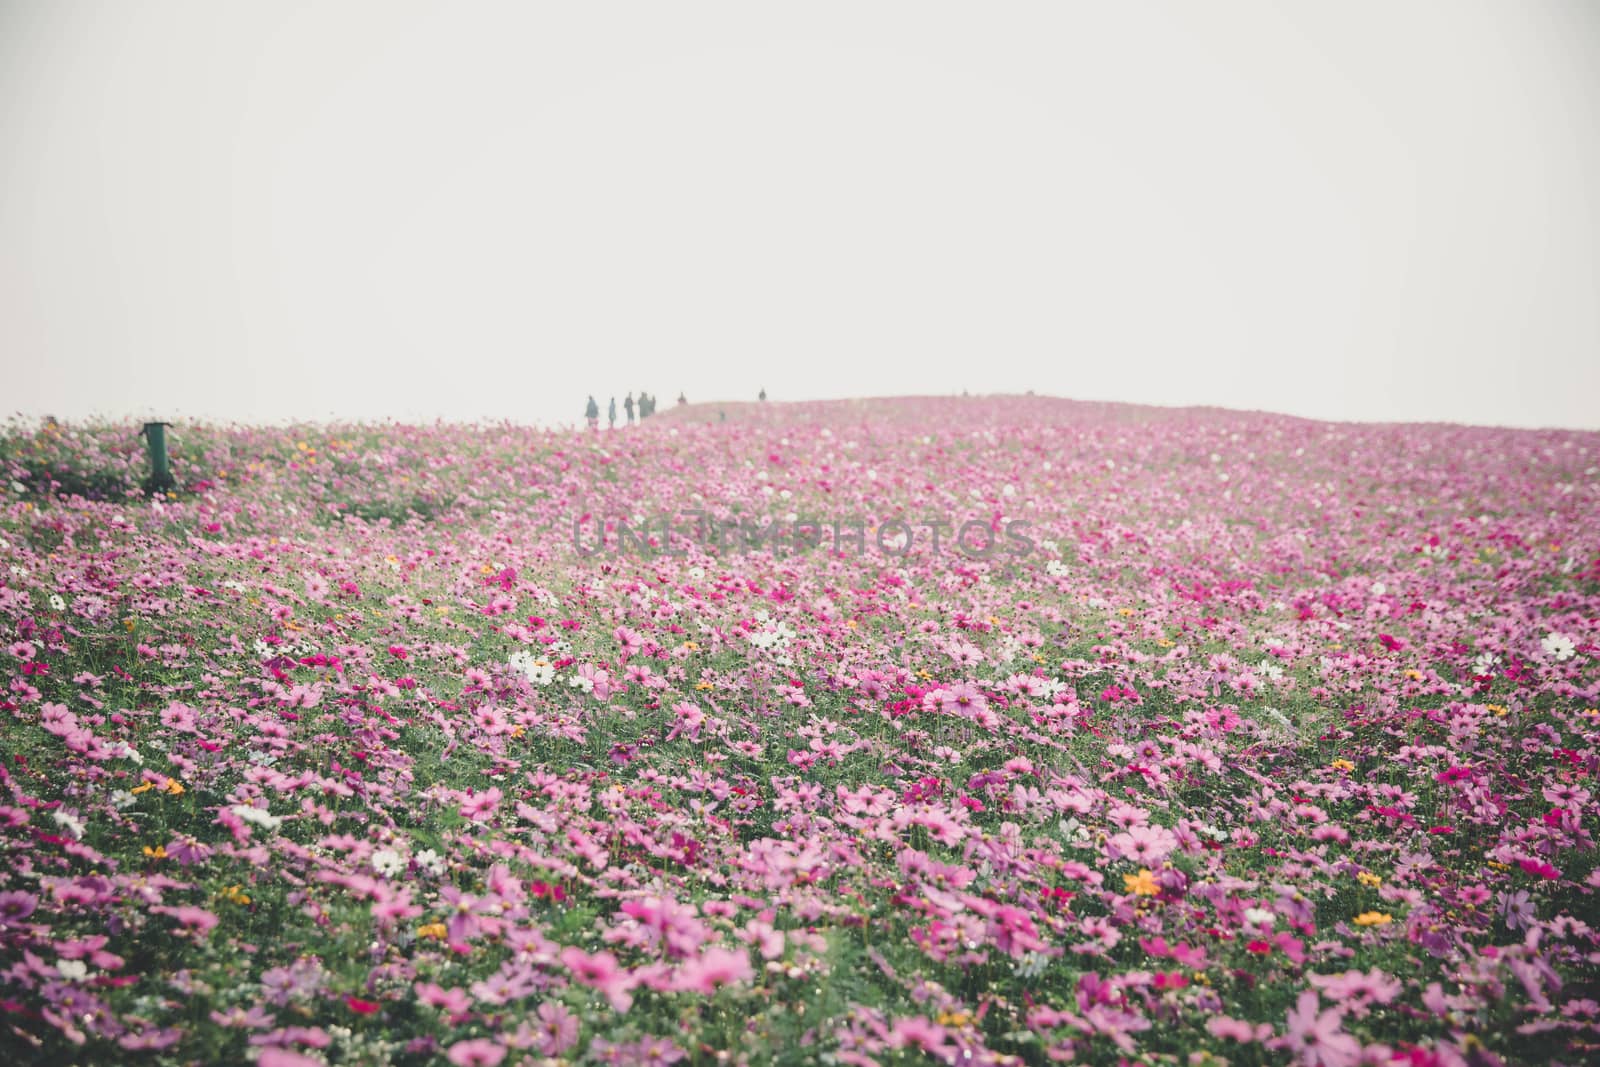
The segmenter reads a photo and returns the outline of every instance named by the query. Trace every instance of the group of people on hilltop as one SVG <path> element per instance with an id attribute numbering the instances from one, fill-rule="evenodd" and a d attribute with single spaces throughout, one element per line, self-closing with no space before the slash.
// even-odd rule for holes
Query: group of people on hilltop
<path id="1" fill-rule="evenodd" d="M 641 390 L 637 404 L 632 393 L 628 393 L 622 405 L 627 425 L 633 425 L 636 409 L 641 420 L 653 414 L 656 409 L 656 397 Z M 600 409 L 592 393 L 588 398 L 585 410 L 586 421 L 591 430 L 599 430 Z M 617 401 L 613 395 L 608 404 L 608 427 L 614 429 L 617 421 Z M 688 401 L 684 393 L 680 392 L 677 398 L 677 405 L 682 406 L 687 405 Z M 764 402 L 767 397 L 764 387 L 760 393 L 759 399 Z"/>
<path id="2" fill-rule="evenodd" d="M 634 421 L 636 408 L 640 420 L 648 417 L 656 411 L 656 398 L 652 395 L 641 391 L 636 403 L 633 393 L 628 393 L 622 405 L 625 414 L 626 424 L 631 425 Z M 585 411 L 586 420 L 591 429 L 598 429 L 600 410 L 594 395 L 589 395 Z M 609 400 L 608 412 L 609 428 L 615 428 L 619 406 L 614 396 Z M 680 394 L 679 403 L 687 403 Z"/>

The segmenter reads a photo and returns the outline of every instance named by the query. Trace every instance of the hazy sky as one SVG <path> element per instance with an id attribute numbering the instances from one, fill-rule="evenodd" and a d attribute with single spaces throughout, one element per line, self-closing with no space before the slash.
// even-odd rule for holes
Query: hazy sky
<path id="1" fill-rule="evenodd" d="M 0 412 L 188 415 L 247 420 L 339 417 L 577 419 L 587 393 L 751 399 L 762 385 L 776 398 L 1028 390 L 1082 398 L 1261 408 L 1324 417 L 1600 427 L 1600 5 L 1583 0 L 1132 3 L 437 3 L 0 0 Z"/>

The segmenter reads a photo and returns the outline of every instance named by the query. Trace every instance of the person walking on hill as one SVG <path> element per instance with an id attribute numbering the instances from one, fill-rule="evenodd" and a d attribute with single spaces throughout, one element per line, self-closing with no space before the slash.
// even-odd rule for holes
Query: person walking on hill
<path id="1" fill-rule="evenodd" d="M 608 417 L 608 428 L 614 430 L 617 416 L 617 405 L 614 395 L 609 400 Z"/>
<path id="2" fill-rule="evenodd" d="M 585 410 L 585 414 L 588 425 L 591 430 L 597 430 L 598 426 L 599 409 L 594 397 L 589 395 Z"/>
<path id="3" fill-rule="evenodd" d="M 634 421 L 634 416 L 635 404 L 632 392 L 626 395 L 624 403 L 625 421 L 627 425 L 632 425 Z"/>
<path id="4" fill-rule="evenodd" d="M 677 400 L 678 406 L 684 406 L 688 403 L 685 395 L 681 390 Z"/>
<path id="5" fill-rule="evenodd" d="M 764 403 L 767 399 L 767 395 L 766 391 L 763 386 L 759 393 L 758 400 Z"/>

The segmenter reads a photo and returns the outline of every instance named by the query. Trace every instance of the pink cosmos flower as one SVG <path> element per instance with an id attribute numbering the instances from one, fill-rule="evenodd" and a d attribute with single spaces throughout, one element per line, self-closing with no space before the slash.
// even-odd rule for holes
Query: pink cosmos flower
<path id="1" fill-rule="evenodd" d="M 504 796 L 498 788 L 492 788 L 468 797 L 462 800 L 459 811 L 464 818 L 476 822 L 485 820 L 492 815 Z"/>
<path id="2" fill-rule="evenodd" d="M 944 1027 L 934 1023 L 923 1016 L 901 1018 L 895 1021 L 888 1035 L 889 1047 L 899 1049 L 914 1048 L 927 1055 L 944 1060 L 945 1046 L 948 1034 Z"/>
<path id="3" fill-rule="evenodd" d="M 256 1060 L 257 1067 L 325 1067 L 321 1060 L 285 1049 L 270 1046 L 261 1049 L 260 1053 Z"/>
<path id="4" fill-rule="evenodd" d="M 952 687 L 941 690 L 936 696 L 939 713 L 947 715 L 969 716 L 976 711 L 987 707 L 987 700 L 975 686 L 969 683 L 961 683 Z"/>
<path id="5" fill-rule="evenodd" d="M 1156 826 L 1136 826 L 1109 839 L 1108 844 L 1118 858 L 1125 858 L 1147 867 L 1153 867 L 1159 864 L 1178 847 L 1177 837 L 1164 827 Z"/>
<path id="6" fill-rule="evenodd" d="M 448 1061 L 456 1067 L 495 1067 L 503 1061 L 507 1051 L 505 1047 L 490 1039 L 478 1038 L 455 1043 L 450 1048 L 447 1054 Z"/>
<path id="7" fill-rule="evenodd" d="M 714 993 L 719 986 L 750 980 L 754 975 L 747 951 L 712 947 L 705 950 L 700 957 L 686 961 L 679 969 L 674 977 L 674 987 L 679 990 L 707 995 Z"/>
<path id="8" fill-rule="evenodd" d="M 561 953 L 560 960 L 573 974 L 574 981 L 595 989 L 607 998 L 613 1009 L 619 1013 L 626 1013 L 632 1004 L 631 990 L 635 983 L 634 978 L 618 962 L 612 953 L 603 951 L 590 955 L 575 947 L 569 947 Z"/>
<path id="9" fill-rule="evenodd" d="M 1365 1016 L 1372 1005 L 1389 1005 L 1403 990 L 1402 982 L 1373 967 L 1366 974 L 1356 970 L 1349 970 L 1340 975 L 1311 974 L 1307 976 L 1310 983 L 1322 991 L 1330 1001 L 1346 1006 L 1355 1017 Z"/>
<path id="10" fill-rule="evenodd" d="M 1247 1043 L 1265 1041 L 1273 1035 L 1273 1029 L 1270 1024 L 1259 1024 L 1253 1025 L 1247 1022 L 1225 1016 L 1214 1016 L 1207 1020 L 1206 1029 L 1214 1036 Z"/>
<path id="11" fill-rule="evenodd" d="M 704 712 L 695 704 L 688 702 L 680 702 L 671 707 L 677 720 L 667 736 L 667 740 L 673 740 L 682 735 L 687 735 L 691 741 L 698 741 L 700 732 L 706 720 Z"/>
<path id="12" fill-rule="evenodd" d="M 218 916 L 202 908 L 184 905 L 186 906 L 157 906 L 149 909 L 152 913 L 165 915 L 177 921 L 186 933 L 191 933 L 198 937 L 208 934 L 219 922 Z"/>
<path id="13" fill-rule="evenodd" d="M 575 1045 L 579 1032 L 579 1020 L 563 1004 L 547 1000 L 538 1007 L 538 1051 L 544 1056 L 558 1056 Z"/>
<path id="14" fill-rule="evenodd" d="M 1276 1047 L 1292 1050 L 1306 1067 L 1348 1067 L 1360 1060 L 1361 1044 L 1357 1039 L 1342 1030 L 1343 1014 L 1337 1009 L 1320 1010 L 1319 994 L 1307 989 L 1301 993 L 1294 1008 L 1288 1013 L 1286 1035 L 1276 1042 Z"/>

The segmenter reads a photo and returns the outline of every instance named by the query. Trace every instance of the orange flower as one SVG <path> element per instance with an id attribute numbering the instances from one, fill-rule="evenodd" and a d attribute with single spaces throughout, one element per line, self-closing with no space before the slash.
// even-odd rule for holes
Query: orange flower
<path id="1" fill-rule="evenodd" d="M 1151 870 L 1142 867 L 1137 874 L 1124 874 L 1125 891 L 1140 896 L 1155 896 L 1160 892 Z"/>

